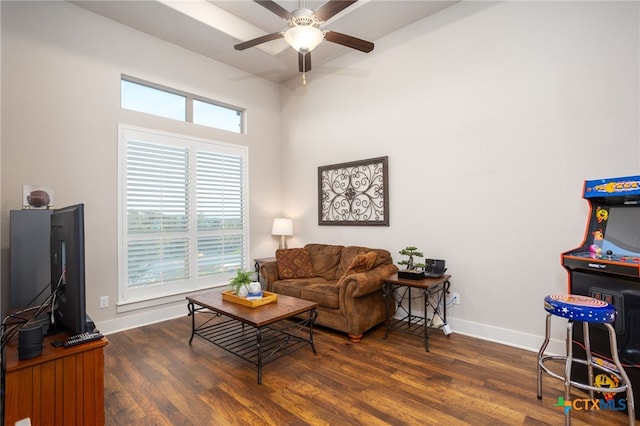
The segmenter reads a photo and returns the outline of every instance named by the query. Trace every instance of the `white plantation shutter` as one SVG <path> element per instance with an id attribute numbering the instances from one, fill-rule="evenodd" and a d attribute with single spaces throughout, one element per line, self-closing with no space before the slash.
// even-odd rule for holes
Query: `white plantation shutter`
<path id="1" fill-rule="evenodd" d="M 189 151 L 184 148 L 159 145 L 142 142 L 129 141 L 127 147 L 127 224 L 129 237 L 128 242 L 128 286 L 138 286 L 188 278 L 190 274 L 189 227 Z"/>
<path id="2" fill-rule="evenodd" d="M 246 268 L 247 259 L 246 172 L 246 148 L 146 130 L 121 127 L 122 218 L 121 234 L 123 251 L 121 255 L 121 301 L 138 300 L 202 288 L 225 282 L 239 268 Z"/>
<path id="3" fill-rule="evenodd" d="M 203 275 L 234 271 L 243 266 L 245 248 L 244 229 L 244 209 L 245 199 L 243 187 L 244 161 L 240 156 L 203 151 L 197 151 L 197 224 L 199 236 L 198 241 L 198 274 Z"/>

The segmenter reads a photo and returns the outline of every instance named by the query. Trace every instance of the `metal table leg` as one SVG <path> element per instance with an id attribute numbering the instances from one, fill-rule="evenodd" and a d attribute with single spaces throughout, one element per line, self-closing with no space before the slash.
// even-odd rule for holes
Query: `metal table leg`
<path id="1" fill-rule="evenodd" d="M 429 328 L 428 317 L 428 311 L 429 299 L 431 292 L 427 289 L 423 290 L 424 312 L 424 343 L 425 351 L 429 352 L 428 332 Z"/>
<path id="2" fill-rule="evenodd" d="M 188 305 L 188 315 L 191 316 L 192 329 L 191 334 L 189 341 L 189 345 L 191 345 L 193 338 L 195 334 L 195 310 L 193 302 L 189 302 Z"/>
<path id="3" fill-rule="evenodd" d="M 263 365 L 262 356 L 262 330 L 261 328 L 257 328 L 256 344 L 258 350 L 257 361 L 258 375 L 258 379 L 257 383 L 260 384 L 262 383 L 262 369 Z"/>

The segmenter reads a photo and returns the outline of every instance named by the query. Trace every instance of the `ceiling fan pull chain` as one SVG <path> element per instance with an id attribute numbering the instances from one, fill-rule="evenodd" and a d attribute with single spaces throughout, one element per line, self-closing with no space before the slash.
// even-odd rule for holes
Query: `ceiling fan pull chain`
<path id="1" fill-rule="evenodd" d="M 302 68 L 303 66 L 302 73 L 302 78 L 303 86 L 307 85 L 306 84 L 306 53 L 303 57 Z"/>
<path id="2" fill-rule="evenodd" d="M 301 54 L 302 61 L 301 65 L 302 71 L 302 80 L 303 86 L 306 86 L 306 81 L 307 61 L 307 56 L 310 53 L 306 52 Z"/>

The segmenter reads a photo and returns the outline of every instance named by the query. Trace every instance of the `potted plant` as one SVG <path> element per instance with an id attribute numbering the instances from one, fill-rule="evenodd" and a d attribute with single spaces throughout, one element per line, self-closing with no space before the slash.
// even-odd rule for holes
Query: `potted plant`
<path id="1" fill-rule="evenodd" d="M 229 284 L 235 293 L 239 297 L 246 297 L 249 291 L 248 287 L 253 281 L 253 272 L 247 271 L 243 269 L 238 269 L 236 276 L 231 280 Z"/>
<path id="2" fill-rule="evenodd" d="M 423 252 L 418 251 L 417 247 L 412 246 L 408 246 L 398 252 L 404 256 L 408 256 L 408 260 L 402 260 L 397 263 L 400 265 L 405 265 L 406 269 L 398 271 L 398 277 L 403 278 L 416 279 L 420 279 L 424 277 L 423 271 L 418 270 L 425 267 L 424 263 L 416 263 L 413 257 L 423 257 Z"/>
<path id="3" fill-rule="evenodd" d="M 401 255 L 407 256 L 410 258 L 407 260 L 402 260 L 397 263 L 401 265 L 407 265 L 406 270 L 411 271 L 425 266 L 421 263 L 414 263 L 414 256 L 419 257 L 423 257 L 423 253 L 418 251 L 417 247 L 409 246 L 399 251 Z"/>

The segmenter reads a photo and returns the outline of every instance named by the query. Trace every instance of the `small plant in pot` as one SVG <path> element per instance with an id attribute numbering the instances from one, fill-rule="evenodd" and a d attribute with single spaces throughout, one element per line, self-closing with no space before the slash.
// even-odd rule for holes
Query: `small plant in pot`
<path id="1" fill-rule="evenodd" d="M 254 273 L 252 272 L 241 269 L 239 269 L 235 277 L 229 283 L 231 287 L 235 293 L 238 297 L 257 297 L 262 296 L 262 289 L 260 283 L 253 281 Z"/>
<path id="2" fill-rule="evenodd" d="M 417 247 L 409 246 L 399 251 L 401 255 L 407 256 L 410 258 L 407 260 L 402 260 L 397 263 L 401 265 L 406 265 L 406 271 L 413 271 L 420 268 L 423 268 L 425 265 L 421 263 L 415 263 L 414 256 L 419 257 L 423 257 L 423 253 L 418 251 Z"/>
<path id="3" fill-rule="evenodd" d="M 426 266 L 422 263 L 416 263 L 413 257 L 423 257 L 423 252 L 418 251 L 417 247 L 412 246 L 408 246 L 398 252 L 402 255 L 408 256 L 408 260 L 402 260 L 397 263 L 400 265 L 404 265 L 406 269 L 398 271 L 398 277 L 401 278 L 416 279 L 420 279 L 424 277 L 424 272 L 420 269 Z"/>

